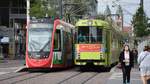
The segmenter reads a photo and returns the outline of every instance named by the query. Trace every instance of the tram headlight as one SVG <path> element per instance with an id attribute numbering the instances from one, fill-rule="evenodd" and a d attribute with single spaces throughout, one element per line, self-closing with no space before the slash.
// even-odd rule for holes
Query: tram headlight
<path id="1" fill-rule="evenodd" d="M 43 58 L 48 58 L 48 55 L 44 55 Z"/>

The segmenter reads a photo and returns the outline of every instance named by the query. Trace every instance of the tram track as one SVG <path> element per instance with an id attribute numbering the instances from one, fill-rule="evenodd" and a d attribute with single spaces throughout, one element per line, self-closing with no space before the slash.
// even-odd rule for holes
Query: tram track
<path id="1" fill-rule="evenodd" d="M 62 71 L 51 72 L 53 73 L 49 72 L 51 73 L 47 72 L 49 73 L 45 72 L 47 73 L 43 72 L 45 73 L 41 72 L 43 73 L 39 72 L 35 72 L 31 73 L 29 72 L 17 73 L 15 76 L 15 73 L 10 74 L 12 75 L 8 74 L 5 78 L 1 79 L 0 80 L 1 81 L 0 84 L 24 84 L 28 83 L 31 84 L 29 83 L 34 84 L 42 84 L 43 82 L 40 81 L 41 80 L 46 80 L 47 82 L 44 82 L 44 83 L 45 84 L 50 84 L 48 83 L 53 84 L 87 84 L 92 80 L 97 77 L 97 74 L 98 76 L 99 72 L 81 72 L 77 70 L 79 69 L 73 68 L 75 69 L 71 69 Z M 48 81 L 47 80 L 48 77 L 49 80 Z"/>
<path id="2" fill-rule="evenodd" d="M 91 79 L 98 75 L 98 73 L 95 73 L 94 75 L 90 77 L 86 80 L 81 83 L 81 84 L 85 84 L 86 83 Z"/>
<path id="3" fill-rule="evenodd" d="M 26 81 L 33 78 L 37 78 L 44 75 L 48 74 L 50 72 L 31 72 L 33 73 L 29 72 L 22 72 L 24 73 L 19 74 L 21 73 L 15 73 L 10 76 L 10 73 L 8 78 L 8 76 L 2 79 L 0 79 L 0 80 L 2 83 L 3 84 L 3 83 L 6 84 L 4 83 L 8 84 L 7 82 L 9 82 L 9 84 L 19 84 L 20 83 L 23 81 Z M 70 69 L 67 71 L 60 71 L 60 73 L 68 72 L 68 71 L 72 71 L 72 69 Z M 53 72 L 53 71 L 52 70 L 52 72 Z M 57 72 L 57 71 L 56 70 L 56 72 Z M 18 75 L 15 75 L 16 74 Z M 1 83 L 0 82 L 0 84 L 1 84 Z"/>
<path id="4" fill-rule="evenodd" d="M 99 74 L 96 72 L 96 73 L 93 73 L 91 72 L 92 74 L 86 72 L 79 72 L 79 73 L 75 74 L 59 82 L 58 84 L 67 84 L 68 83 L 68 81 L 74 81 L 76 78 L 79 78 L 80 79 L 80 76 L 81 76 L 81 78 L 85 78 L 86 80 L 83 81 L 82 82 L 80 81 L 80 84 L 84 84 L 94 77 Z M 90 74 L 91 76 L 88 77 L 89 74 Z M 86 77 L 86 74 L 88 78 L 85 78 Z M 82 75 L 82 76 L 81 75 Z"/>
<path id="5" fill-rule="evenodd" d="M 38 77 L 46 74 L 47 73 L 25 73 L 21 74 L 18 75 L 14 76 L 13 76 L 3 79 L 0 80 L 2 84 L 3 82 L 4 84 L 8 82 L 10 82 L 10 84 L 15 84 L 26 80 Z"/>
<path id="6" fill-rule="evenodd" d="M 39 73 L 39 74 L 32 76 L 19 80 L 13 82 L 10 84 L 15 84 L 26 80 L 38 77 L 46 74 L 47 73 Z"/>
<path id="7" fill-rule="evenodd" d="M 16 84 L 17 82 L 17 84 L 23 81 L 25 81 L 29 79 L 35 78 L 46 74 L 50 72 L 45 71 L 47 72 L 40 72 L 34 71 L 36 72 L 19 72 L 21 73 L 11 72 L 1 76 L 0 79 L 1 83 L 0 81 L 0 84 Z M 63 70 L 59 72 L 63 73 L 62 72 L 72 71 L 72 69 L 68 69 L 67 71 L 63 71 Z M 50 71 L 53 72 L 55 71 Z"/>
<path id="8" fill-rule="evenodd" d="M 78 73 L 73 75 L 59 82 L 58 84 L 61 84 L 66 81 L 82 73 L 80 72 Z"/>
<path id="9" fill-rule="evenodd" d="M 7 75 L 8 74 L 9 75 L 9 77 L 5 77 L 5 78 L 0 79 L 0 81 L 8 80 L 16 77 L 23 76 L 23 75 L 30 74 L 30 73 L 27 72 L 24 72 L 24 73 L 18 73 L 18 74 L 14 72 L 11 72 L 3 75 Z M 14 74 L 16 75 L 14 76 Z M 12 75 L 11 77 L 10 75 Z M 11 74 L 11 73 L 13 73 Z"/>

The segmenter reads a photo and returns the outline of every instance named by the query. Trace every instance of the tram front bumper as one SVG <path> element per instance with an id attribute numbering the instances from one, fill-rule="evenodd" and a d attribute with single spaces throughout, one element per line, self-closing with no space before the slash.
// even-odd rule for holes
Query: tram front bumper
<path id="1" fill-rule="evenodd" d="M 105 60 L 85 60 L 77 59 L 79 60 L 75 60 L 75 64 L 78 65 L 105 65 Z"/>

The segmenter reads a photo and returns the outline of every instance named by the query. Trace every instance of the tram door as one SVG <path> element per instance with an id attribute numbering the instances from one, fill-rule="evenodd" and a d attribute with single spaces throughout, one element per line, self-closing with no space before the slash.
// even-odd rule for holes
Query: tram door
<path id="1" fill-rule="evenodd" d="M 54 37 L 54 64 L 62 64 L 63 62 L 62 56 L 62 52 L 61 39 L 61 31 L 60 30 L 56 30 Z"/>
<path id="2" fill-rule="evenodd" d="M 110 31 L 106 31 L 106 47 L 107 59 L 108 63 L 106 64 L 110 65 L 109 64 L 110 58 L 109 60 L 110 56 L 109 58 L 110 54 Z"/>

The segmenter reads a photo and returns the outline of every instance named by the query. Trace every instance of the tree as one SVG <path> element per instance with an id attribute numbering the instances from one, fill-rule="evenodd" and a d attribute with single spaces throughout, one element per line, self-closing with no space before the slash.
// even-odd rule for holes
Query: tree
<path id="1" fill-rule="evenodd" d="M 106 19 L 106 15 L 99 13 L 96 17 L 96 19 L 105 20 Z"/>
<path id="2" fill-rule="evenodd" d="M 147 31 L 150 36 L 150 23 L 148 23 L 148 26 Z M 149 18 L 149 20 L 150 20 L 150 19 Z"/>
<path id="3" fill-rule="evenodd" d="M 56 12 L 54 8 L 50 7 L 49 6 L 47 1 L 43 0 L 31 0 L 31 5 L 30 12 L 30 16 L 33 17 L 41 18 L 47 16 L 55 16 L 56 14 Z"/>
<path id="4" fill-rule="evenodd" d="M 64 13 L 64 17 L 67 22 L 75 23 L 75 21 L 79 19 L 80 17 L 81 19 L 83 15 L 87 14 L 87 6 L 88 6 L 85 2 L 87 1 L 85 0 L 63 0 L 65 1 L 64 4 L 64 11 L 63 9 Z"/>
<path id="5" fill-rule="evenodd" d="M 146 36 L 150 33 L 147 31 L 148 25 L 148 18 L 145 13 L 142 6 L 140 6 L 137 10 L 133 17 L 132 23 L 134 28 L 134 32 L 137 37 L 141 37 Z"/>
<path id="6" fill-rule="evenodd" d="M 32 1 L 30 11 L 30 16 L 33 17 L 31 16 L 37 17 L 41 17 L 45 16 L 44 13 L 44 11 L 41 7 L 41 2 L 42 4 L 41 0 L 35 0 L 37 1 Z"/>

